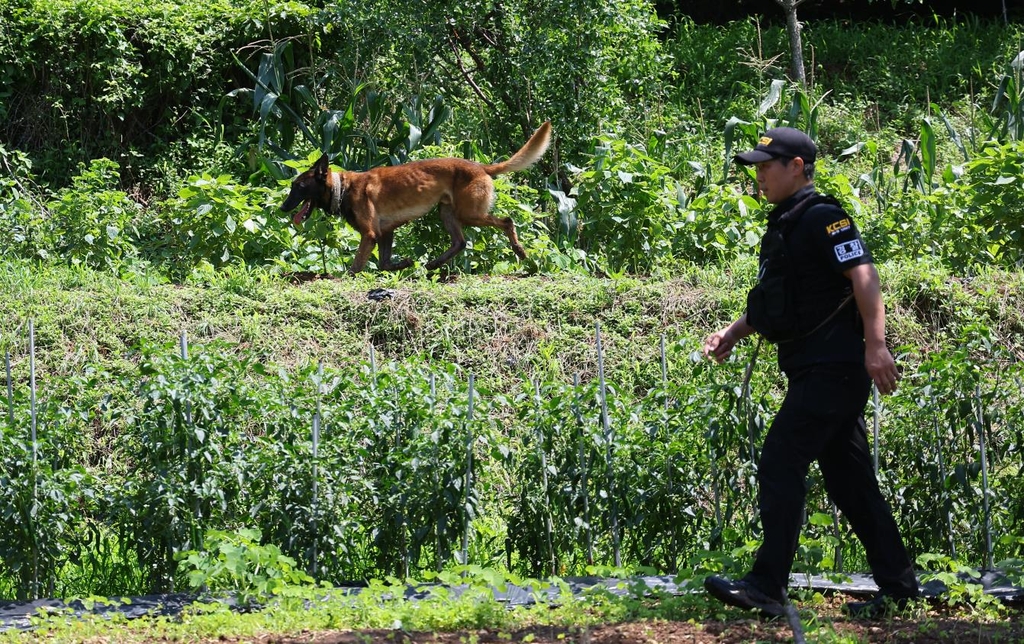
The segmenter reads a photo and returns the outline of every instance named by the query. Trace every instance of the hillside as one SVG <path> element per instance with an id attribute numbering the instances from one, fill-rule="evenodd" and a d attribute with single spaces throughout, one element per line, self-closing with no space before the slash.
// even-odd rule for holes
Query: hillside
<path id="1" fill-rule="evenodd" d="M 24 360 L 26 320 L 34 319 L 40 378 L 66 376 L 89 365 L 129 370 L 141 344 L 174 346 L 183 331 L 193 345 L 218 341 L 226 351 L 282 367 L 319 361 L 338 366 L 368 360 L 371 347 L 380 361 L 416 356 L 456 365 L 496 390 L 507 390 L 522 379 L 537 377 L 570 381 L 575 374 L 589 381 L 596 373 L 595 326 L 600 324 L 609 378 L 640 393 L 660 378 L 659 342 L 682 343 L 687 351 L 696 350 L 703 337 L 738 313 L 754 267 L 746 261 L 725 269 L 693 267 L 674 277 L 605 279 L 575 275 L 551 276 L 451 276 L 440 280 L 369 273 L 356 278 L 345 276 L 296 283 L 256 271 L 215 278 L 206 284 L 155 284 L 88 271 L 7 263 L 0 303 L 9 314 L 3 318 L 2 337 L 18 365 Z M 993 270 L 977 276 L 958 276 L 928 263 L 888 263 L 880 267 L 885 286 L 892 346 L 906 348 L 908 367 L 923 355 L 961 337 L 968 325 L 982 325 L 991 330 L 992 340 L 1020 360 L 1024 355 L 1024 277 L 1021 273 Z M 382 300 L 368 297 L 375 288 L 388 290 Z"/>

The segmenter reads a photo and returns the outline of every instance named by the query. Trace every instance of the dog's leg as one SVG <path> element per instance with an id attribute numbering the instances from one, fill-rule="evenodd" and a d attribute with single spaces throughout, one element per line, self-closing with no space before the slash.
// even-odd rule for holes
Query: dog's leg
<path id="1" fill-rule="evenodd" d="M 466 248 L 466 242 L 462 227 L 454 212 L 452 205 L 444 203 L 439 204 L 439 216 L 443 223 L 444 227 L 451 237 L 452 244 L 448 250 L 436 259 L 428 262 L 426 266 L 428 270 L 434 270 L 446 263 L 463 250 Z"/>
<path id="2" fill-rule="evenodd" d="M 394 236 L 394 231 L 387 231 L 381 233 L 377 244 L 379 260 L 379 265 L 381 269 L 391 271 L 404 269 L 412 265 L 412 260 L 408 258 L 396 263 L 391 262 Z"/>
<path id="3" fill-rule="evenodd" d="M 523 259 L 527 258 L 525 250 L 518 239 L 514 221 L 510 218 L 498 218 L 486 213 L 482 215 L 473 215 L 461 218 L 462 224 L 466 226 L 481 227 L 494 227 L 503 230 L 509 239 L 512 249 L 519 258 Z"/>
<path id="4" fill-rule="evenodd" d="M 376 234 L 372 232 L 361 233 L 361 239 L 355 256 L 352 265 L 349 270 L 350 274 L 355 274 L 361 271 L 365 266 L 376 243 Z"/>
<path id="5" fill-rule="evenodd" d="M 510 218 L 499 219 L 487 214 L 487 218 L 495 222 L 489 225 L 495 226 L 504 230 L 510 241 L 511 246 L 516 255 L 521 259 L 526 259 L 526 253 L 518 239 L 514 221 Z"/>
<path id="6" fill-rule="evenodd" d="M 458 203 L 455 212 L 458 224 L 462 226 L 483 227 L 494 227 L 503 230 L 509 239 L 512 249 L 519 258 L 526 259 L 526 253 L 518 239 L 514 221 L 510 218 L 498 218 L 488 213 L 493 201 L 493 185 L 488 177 L 484 180 L 476 180 L 469 190 L 465 191 L 466 198 Z"/>

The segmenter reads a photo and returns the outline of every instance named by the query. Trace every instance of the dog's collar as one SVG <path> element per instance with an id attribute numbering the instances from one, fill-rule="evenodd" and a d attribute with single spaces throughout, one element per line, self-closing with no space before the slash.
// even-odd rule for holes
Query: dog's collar
<path id="1" fill-rule="evenodd" d="M 341 179 L 341 173 L 337 172 L 332 172 L 332 192 L 330 208 L 331 214 L 338 214 L 340 211 L 342 201 L 344 193 L 343 183 Z"/>

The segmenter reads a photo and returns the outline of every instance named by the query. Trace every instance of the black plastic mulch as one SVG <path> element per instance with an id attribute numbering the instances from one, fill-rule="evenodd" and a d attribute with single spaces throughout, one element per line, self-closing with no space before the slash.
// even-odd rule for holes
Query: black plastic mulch
<path id="1" fill-rule="evenodd" d="M 176 616 L 195 603 L 225 602 L 237 610 L 252 609 L 238 606 L 233 597 L 217 599 L 190 593 L 173 593 L 126 598 L 111 598 L 106 601 L 96 601 L 43 599 L 32 601 L 0 601 L 0 632 L 13 629 L 24 630 L 33 628 L 32 618 L 47 615 L 63 615 L 72 617 L 113 615 L 118 612 L 121 617 L 130 619 L 146 616 Z M 649 590 L 673 594 L 681 594 L 692 591 L 677 585 L 673 576 L 642 576 L 626 579 L 614 579 L 595 577 L 576 577 L 563 579 L 573 595 L 603 588 L 613 594 L 622 596 L 634 594 L 645 586 Z M 840 593 L 856 596 L 872 595 L 878 588 L 867 574 L 851 574 L 833 578 L 817 575 L 794 574 L 791 579 L 791 588 L 806 588 L 825 593 Z M 1005 575 L 998 571 L 982 571 L 975 579 L 961 573 L 960 580 L 980 584 L 985 592 L 1010 606 L 1024 607 L 1024 589 L 1013 585 Z M 504 589 L 492 588 L 495 599 L 510 606 L 526 606 L 542 601 L 557 603 L 562 592 L 556 584 L 539 590 L 508 584 Z M 404 598 L 414 601 L 432 597 L 436 584 L 409 586 Z M 921 585 L 922 593 L 926 598 L 939 599 L 946 590 L 945 585 L 936 580 Z M 448 596 L 457 597 L 470 586 L 447 587 Z M 358 593 L 363 589 L 355 586 L 338 588 L 337 592 Z"/>

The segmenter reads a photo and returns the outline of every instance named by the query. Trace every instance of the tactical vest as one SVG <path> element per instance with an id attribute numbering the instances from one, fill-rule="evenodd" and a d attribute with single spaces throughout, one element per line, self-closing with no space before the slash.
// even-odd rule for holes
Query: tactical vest
<path id="1" fill-rule="evenodd" d="M 760 261 L 757 284 L 747 294 L 747 323 L 768 341 L 775 343 L 789 342 L 804 337 L 817 330 L 835 315 L 839 308 L 829 317 L 813 326 L 814 321 L 801 319 L 799 303 L 800 291 L 796 270 L 785 237 L 808 209 L 819 204 L 828 203 L 841 208 L 841 204 L 831 196 L 814 193 L 800 201 L 774 221 L 770 221 L 761 243 Z M 846 298 L 840 308 L 853 298 Z"/>

